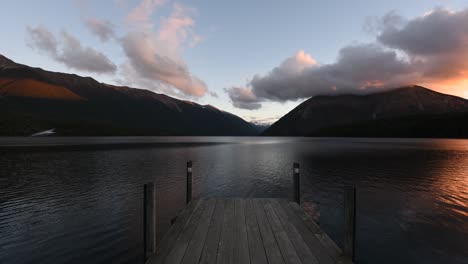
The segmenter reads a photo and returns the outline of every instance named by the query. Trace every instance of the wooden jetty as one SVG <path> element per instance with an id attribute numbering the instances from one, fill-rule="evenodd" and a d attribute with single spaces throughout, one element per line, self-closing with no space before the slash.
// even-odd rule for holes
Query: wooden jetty
<path id="1" fill-rule="evenodd" d="M 299 175 L 299 164 L 294 164 L 293 169 L 295 192 L 295 202 L 282 199 L 258 198 L 209 198 L 193 199 L 187 195 L 187 205 L 179 215 L 169 230 L 160 241 L 156 248 L 155 229 L 155 195 L 153 183 L 145 185 L 145 259 L 147 264 L 186 264 L 193 263 L 242 264 L 246 263 L 273 264 L 313 264 L 352 263 L 354 255 L 355 211 L 355 189 L 348 190 L 344 196 L 351 200 L 346 202 L 345 230 L 346 234 L 344 252 L 335 243 L 300 206 Z M 187 180 L 191 182 L 187 186 L 187 193 L 191 194 L 192 170 L 190 161 L 187 168 Z"/>

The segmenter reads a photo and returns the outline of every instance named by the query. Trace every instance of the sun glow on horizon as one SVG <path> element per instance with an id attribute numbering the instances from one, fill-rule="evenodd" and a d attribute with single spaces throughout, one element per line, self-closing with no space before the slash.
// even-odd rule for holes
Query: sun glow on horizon
<path id="1" fill-rule="evenodd" d="M 440 82 L 421 83 L 420 85 L 422 86 L 441 93 L 448 94 L 468 99 L 468 79 L 461 79 L 457 80 L 452 80 Z"/>

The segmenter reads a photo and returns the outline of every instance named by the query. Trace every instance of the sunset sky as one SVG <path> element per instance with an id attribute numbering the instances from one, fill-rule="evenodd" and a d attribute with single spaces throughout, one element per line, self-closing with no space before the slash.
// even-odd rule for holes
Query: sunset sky
<path id="1" fill-rule="evenodd" d="M 91 76 L 101 82 L 147 89 L 186 100 L 192 100 L 202 104 L 209 104 L 238 115 L 250 121 L 271 122 L 282 116 L 307 98 L 320 94 L 367 93 L 412 84 L 419 84 L 438 91 L 468 98 L 468 0 L 375 1 L 371 0 L 340 1 L 336 0 L 324 1 L 201 1 L 141 0 L 109 0 L 105 1 L 77 0 L 5 1 L 2 4 L 0 53 L 17 62 L 50 70 Z"/>

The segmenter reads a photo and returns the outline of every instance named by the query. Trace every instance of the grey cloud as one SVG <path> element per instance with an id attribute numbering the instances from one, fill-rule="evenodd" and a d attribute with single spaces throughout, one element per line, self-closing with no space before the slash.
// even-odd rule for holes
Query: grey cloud
<path id="1" fill-rule="evenodd" d="M 425 79 L 439 79 L 437 80 L 460 78 L 467 78 L 468 64 L 466 59 L 468 56 L 468 9 L 457 12 L 439 8 L 427 13 L 423 16 L 409 21 L 402 26 L 398 27 L 384 27 L 377 38 L 380 43 L 389 47 L 400 50 L 408 55 L 418 67 L 418 71 L 423 75 Z"/>
<path id="2" fill-rule="evenodd" d="M 250 89 L 242 87 L 233 87 L 229 88 L 223 90 L 227 93 L 232 102 L 234 107 L 240 108 L 243 109 L 253 110 L 261 108 L 261 104 L 260 104 L 258 99 L 257 98 L 252 92 Z"/>
<path id="3" fill-rule="evenodd" d="M 28 38 L 27 42 L 30 47 L 37 49 L 42 52 L 46 52 L 49 55 L 55 56 L 57 53 L 57 47 L 58 43 L 54 35 L 43 26 L 31 27 L 28 26 L 26 29 L 27 30 Z"/>
<path id="4" fill-rule="evenodd" d="M 27 27 L 28 39 L 28 44 L 32 47 L 40 51 L 45 52 L 48 56 L 57 61 L 62 63 L 70 68 L 89 72 L 102 73 L 114 73 L 117 69 L 116 65 L 109 60 L 104 54 L 90 47 L 85 47 L 81 45 L 80 41 L 68 33 L 64 31 L 60 34 L 60 38 L 58 41 L 52 33 L 45 28 L 40 26 L 35 28 L 31 27 Z"/>
<path id="5" fill-rule="evenodd" d="M 397 56 L 396 52 L 383 49 L 382 47 L 372 44 L 364 44 L 362 45 L 349 46 L 340 50 L 337 62 L 332 64 L 318 65 L 307 67 L 297 74 L 289 74 L 287 70 L 280 67 L 276 68 L 270 73 L 265 76 L 255 76 L 250 83 L 254 95 L 259 98 L 278 101 L 294 100 L 311 97 L 317 95 L 352 93 L 366 93 L 371 92 L 373 87 L 383 88 L 394 85 L 403 85 L 405 77 L 412 66 Z"/>
<path id="6" fill-rule="evenodd" d="M 227 91 L 235 107 L 248 108 L 242 104 L 246 101 L 242 94 L 250 94 L 248 103 L 252 104 L 264 101 L 285 101 L 312 97 L 317 95 L 352 94 L 370 93 L 408 85 L 426 83 L 447 83 L 468 78 L 468 21 L 468 9 L 460 11 L 451 11 L 443 9 L 435 9 L 418 18 L 406 20 L 393 11 L 381 18 L 374 18 L 368 25 L 371 30 L 377 33 L 375 43 L 346 46 L 341 49 L 335 63 L 319 65 L 311 63 L 306 64 L 296 55 L 288 58 L 266 75 L 256 75 L 247 85 L 246 90 L 231 89 Z"/>
<path id="7" fill-rule="evenodd" d="M 381 17 L 367 17 L 365 22 L 363 26 L 364 31 L 365 31 L 372 34 L 376 34 L 387 28 L 398 27 L 403 25 L 407 21 L 395 10 L 393 10 Z"/>
<path id="8" fill-rule="evenodd" d="M 116 27 L 111 22 L 106 20 L 101 20 L 103 21 L 93 18 L 91 18 L 86 21 L 86 24 L 89 30 L 94 34 L 102 41 L 104 42 L 109 40 L 115 37 L 114 27 Z"/>
<path id="9" fill-rule="evenodd" d="M 58 55 L 57 60 L 62 62 L 69 67 L 74 69 L 92 72 L 101 73 L 114 73 L 117 68 L 115 64 L 110 61 L 105 55 L 90 47 L 86 47 L 82 46 L 78 39 L 75 38 L 66 32 L 62 32 L 61 36 L 62 38 L 62 52 Z"/>
<path id="10" fill-rule="evenodd" d="M 403 27 L 385 26 L 377 39 L 383 44 L 387 46 L 405 51 L 412 55 L 431 55 L 464 51 L 468 51 L 468 9 L 458 12 L 454 12 L 444 9 L 436 9 L 431 12 L 421 17 L 408 21 Z"/>
<path id="11" fill-rule="evenodd" d="M 233 88 L 226 90 L 234 106 L 239 108 L 250 109 L 257 109 L 261 107 L 259 102 L 268 100 L 281 102 L 312 97 L 318 95 L 331 95 L 353 93 L 364 94 L 404 85 L 411 84 L 410 80 L 418 77 L 412 72 L 413 65 L 397 55 L 395 51 L 386 49 L 376 44 L 363 44 L 344 47 L 340 50 L 337 62 L 330 64 L 318 65 L 309 55 L 305 54 L 298 56 L 299 53 L 287 59 L 269 73 L 265 75 L 255 75 L 248 85 L 250 88 Z"/>

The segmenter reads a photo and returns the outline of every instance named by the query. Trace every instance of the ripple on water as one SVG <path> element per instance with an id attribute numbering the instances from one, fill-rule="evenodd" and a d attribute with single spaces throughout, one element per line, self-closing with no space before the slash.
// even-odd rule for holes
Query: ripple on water
<path id="1" fill-rule="evenodd" d="M 194 160 L 194 196 L 292 197 L 292 163 L 296 161 L 301 163 L 302 198 L 320 209 L 320 224 L 339 245 L 343 234 L 343 187 L 354 184 L 358 189 L 358 230 L 357 255 L 360 263 L 462 263 L 468 256 L 468 140 L 379 139 L 303 138 L 141 138 L 87 138 L 42 139 L 0 139 L 0 144 L 9 148 L 0 148 L 0 251 L 0 263 L 136 263 L 142 261 L 142 185 L 149 181 L 156 181 L 159 233 L 168 229 L 170 221 L 185 204 L 185 165 L 187 160 Z M 11 149 L 11 145 L 24 146 Z"/>

